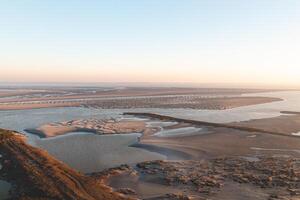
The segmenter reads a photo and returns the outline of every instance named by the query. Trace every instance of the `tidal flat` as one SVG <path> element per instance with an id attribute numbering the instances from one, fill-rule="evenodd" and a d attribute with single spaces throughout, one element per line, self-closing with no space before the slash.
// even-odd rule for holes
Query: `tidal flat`
<path id="1" fill-rule="evenodd" d="M 28 110 L 14 110 L 0 111 L 0 125 L 4 128 L 18 131 L 26 136 L 27 143 L 39 149 L 46 151 L 49 155 L 79 172 L 87 175 L 92 174 L 102 176 L 107 175 L 103 183 L 113 191 L 129 198 L 162 199 L 173 199 L 188 198 L 203 199 L 208 198 L 217 200 L 221 196 L 231 199 L 251 199 L 255 196 L 259 199 L 282 198 L 297 199 L 299 195 L 297 182 L 299 178 L 300 138 L 297 134 L 300 130 L 299 110 L 300 93 L 296 91 L 289 92 L 255 93 L 246 95 L 261 96 L 284 99 L 279 101 L 220 110 L 208 110 L 185 108 L 139 108 L 117 109 L 103 109 L 96 106 L 78 107 L 47 108 Z M 26 130 L 31 129 L 48 128 L 48 125 L 71 127 L 65 131 L 51 132 L 49 137 L 41 138 L 39 134 L 32 134 Z M 213 171 L 217 166 L 230 167 L 235 165 L 247 167 L 254 166 L 247 175 L 243 173 L 244 167 L 232 174 L 220 171 Z M 127 112 L 140 113 L 156 113 L 167 118 L 161 118 L 133 115 L 122 115 Z M 140 125 L 138 129 L 121 126 L 126 131 L 120 132 L 118 123 L 122 121 Z M 279 184 L 278 172 L 284 167 L 294 173 L 289 175 L 288 171 Z M 15 183 L 7 182 L 1 186 L 3 192 L 12 191 L 10 185 L 15 188 Z M 95 129 L 99 130 L 86 132 L 78 129 L 73 133 L 73 127 Z M 263 173 L 258 169 L 273 168 L 275 174 Z M 212 122 L 211 125 L 201 125 L 201 123 L 187 122 L 191 119 L 197 121 Z M 198 177 L 196 181 L 186 178 L 188 170 L 194 176 Z M 204 171 L 192 171 L 198 166 L 203 166 Z M 295 185 L 285 185 L 290 181 L 295 181 Z M 243 126 L 242 130 L 228 127 Z M 1 163 L 7 163 L 10 159 L 5 158 Z M 169 119 L 168 117 L 182 119 L 178 121 Z M 244 191 L 244 195 L 237 195 L 240 190 Z M 261 182 L 265 184 L 265 188 L 261 188 Z M 5 164 L 3 169 L 10 169 Z M 224 126 L 213 126 L 218 123 Z M 256 177 L 249 177 L 251 173 Z M 109 122 L 107 126 L 104 122 Z"/>

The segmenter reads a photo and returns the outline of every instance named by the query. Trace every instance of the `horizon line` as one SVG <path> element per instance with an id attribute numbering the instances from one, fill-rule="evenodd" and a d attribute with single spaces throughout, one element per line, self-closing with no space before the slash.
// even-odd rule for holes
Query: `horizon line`
<path id="1" fill-rule="evenodd" d="M 43 82 L 33 81 L 28 82 L 24 81 L 10 81 L 12 82 L 6 81 L 0 81 L 0 86 L 58 86 L 71 86 L 75 87 L 81 86 L 100 87 L 102 83 L 102 87 L 142 87 L 181 87 L 204 88 L 229 88 L 252 89 L 271 89 L 278 90 L 282 89 L 289 90 L 300 90 L 300 86 L 290 85 L 275 84 L 255 83 L 239 83 L 233 82 L 229 83 L 229 82 L 224 83 L 218 82 L 213 83 L 189 82 L 136 82 L 132 81 L 124 82 L 105 81 L 101 82 L 75 82 L 69 81 L 63 82 L 47 81 Z"/>

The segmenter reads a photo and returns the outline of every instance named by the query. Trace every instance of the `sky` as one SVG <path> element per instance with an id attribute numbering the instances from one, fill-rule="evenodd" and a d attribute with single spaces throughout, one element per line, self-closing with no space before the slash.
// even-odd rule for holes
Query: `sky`
<path id="1" fill-rule="evenodd" d="M 112 0 L 108 1 L 100 0 L 0 0 L 0 82 L 158 82 L 171 82 L 192 83 L 205 85 L 266 86 L 300 88 L 300 0 L 158 0 Z"/>

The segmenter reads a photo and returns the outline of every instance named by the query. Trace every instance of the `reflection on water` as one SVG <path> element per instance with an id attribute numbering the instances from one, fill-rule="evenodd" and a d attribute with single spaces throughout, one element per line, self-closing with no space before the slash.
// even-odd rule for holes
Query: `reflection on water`
<path id="1" fill-rule="evenodd" d="M 137 141 L 137 134 L 129 135 L 116 135 L 102 136 L 86 133 L 78 134 L 73 134 L 66 136 L 49 139 L 40 139 L 36 136 L 24 132 L 23 129 L 34 128 L 47 123 L 64 121 L 76 119 L 85 119 L 90 118 L 105 119 L 113 117 L 120 117 L 123 112 L 151 112 L 181 118 L 205 121 L 210 122 L 224 123 L 254 119 L 266 118 L 279 116 L 281 111 L 300 111 L 300 92 L 291 91 L 293 92 L 277 92 L 269 93 L 249 94 L 244 96 L 259 96 L 283 98 L 284 101 L 236 108 L 225 110 L 204 110 L 182 109 L 163 109 L 159 108 L 137 109 L 102 109 L 73 107 L 61 108 L 51 108 L 27 110 L 0 111 L 0 127 L 14 130 L 25 133 L 29 136 L 29 142 L 47 150 L 57 158 L 65 162 L 71 166 L 83 172 L 92 172 L 119 165 L 125 163 L 131 164 L 147 160 L 158 159 L 163 159 L 161 155 L 144 150 L 127 146 Z M 8 190 L 10 186 L 7 182 L 0 181 L 0 197 L 7 195 L 4 192 Z M 166 131 L 162 134 L 167 135 L 172 133 Z M 260 149 L 256 148 L 256 150 L 271 150 L 269 149 Z M 178 134 L 173 132 L 172 134 Z"/>
<path id="2" fill-rule="evenodd" d="M 165 109 L 159 108 L 137 109 L 101 109 L 77 107 L 55 108 L 51 108 L 27 110 L 0 111 L 0 127 L 10 129 L 12 129 L 23 132 L 24 129 L 29 128 L 34 128 L 46 123 L 63 121 L 86 118 L 97 118 L 99 119 L 115 117 L 120 117 L 123 112 L 150 112 L 168 115 L 181 118 L 223 123 L 238 121 L 243 121 L 253 119 L 265 118 L 279 116 L 281 111 L 287 110 L 288 111 L 300 111 L 300 92 L 292 91 L 294 92 L 281 92 L 265 93 L 251 94 L 246 96 L 261 96 L 283 98 L 284 101 L 242 107 L 225 110 L 205 110 L 183 109 Z"/>
<path id="3" fill-rule="evenodd" d="M 284 110 L 291 111 L 299 111 L 300 113 L 300 91 L 288 91 L 284 92 L 271 92 L 265 93 L 249 94 L 243 95 L 246 96 L 252 96 L 271 97 L 284 99 L 281 101 L 270 103 L 264 104 L 257 107 L 261 109 L 263 106 L 266 110 L 267 109 L 278 111 L 282 111 Z"/>
<path id="4" fill-rule="evenodd" d="M 274 92 L 266 93 L 248 94 L 243 96 L 256 96 L 269 97 L 280 98 L 284 101 L 278 101 L 270 103 L 246 106 L 231 109 L 223 110 L 205 110 L 183 109 L 151 109 L 150 113 L 151 112 L 168 115 L 181 118 L 197 120 L 220 123 L 227 123 L 240 121 L 244 121 L 254 119 L 258 119 L 274 117 L 281 115 L 281 111 L 300 111 L 300 91 L 290 91 L 286 92 Z"/>
<path id="5" fill-rule="evenodd" d="M 206 133 L 203 128 L 189 127 L 184 127 L 180 128 L 172 129 L 162 130 L 154 134 L 155 136 L 160 137 L 168 137 L 183 136 L 187 136 L 197 134 L 202 134 Z"/>
<path id="6" fill-rule="evenodd" d="M 172 126 L 178 124 L 178 122 L 164 121 L 166 122 L 154 121 L 151 121 L 147 122 L 147 127 L 157 127 L 164 128 L 162 127 Z"/>
<path id="7" fill-rule="evenodd" d="M 292 135 L 297 136 L 299 136 L 300 138 L 300 132 L 296 133 L 292 133 Z"/>
<path id="8" fill-rule="evenodd" d="M 36 145 L 45 149 L 51 154 L 57 158 L 63 161 L 72 167 L 82 172 L 88 173 L 91 172 L 97 172 L 107 168 L 115 167 L 124 164 L 134 164 L 138 162 L 142 162 L 148 160 L 165 159 L 165 157 L 159 154 L 136 148 L 130 147 L 128 146 L 138 141 L 137 138 L 141 134 L 113 135 L 97 135 L 89 133 L 81 132 L 81 134 L 77 132 L 73 135 L 63 136 L 47 139 L 39 139 L 36 141 Z"/>

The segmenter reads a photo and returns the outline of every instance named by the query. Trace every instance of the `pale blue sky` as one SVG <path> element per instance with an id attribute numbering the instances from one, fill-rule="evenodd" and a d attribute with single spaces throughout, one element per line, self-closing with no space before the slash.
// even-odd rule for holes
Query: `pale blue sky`
<path id="1" fill-rule="evenodd" d="M 300 39 L 300 0 L 142 0 L 113 0 L 109 1 L 93 0 L 80 1 L 76 0 L 1 0 L 0 5 L 0 81 L 61 82 L 67 81 L 90 82 L 122 82 L 127 81 L 219 83 L 292 85 L 300 87 Z"/>

